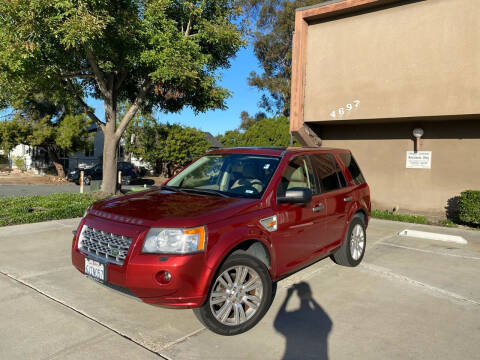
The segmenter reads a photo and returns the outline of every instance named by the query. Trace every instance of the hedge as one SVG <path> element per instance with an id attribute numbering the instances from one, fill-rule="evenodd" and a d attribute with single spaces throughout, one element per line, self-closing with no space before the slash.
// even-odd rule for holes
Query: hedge
<path id="1" fill-rule="evenodd" d="M 81 217 L 88 206 L 101 198 L 95 194 L 82 194 L 58 193 L 42 196 L 38 195 L 15 197 L 0 197 L 0 209 L 3 209 L 0 213 L 0 226 L 16 224 L 32 223 L 44 221 L 78 217 Z"/>
<path id="2" fill-rule="evenodd" d="M 461 195 L 458 204 L 459 219 L 463 222 L 467 224 L 480 225 L 480 191 L 469 190 L 461 193 Z"/>

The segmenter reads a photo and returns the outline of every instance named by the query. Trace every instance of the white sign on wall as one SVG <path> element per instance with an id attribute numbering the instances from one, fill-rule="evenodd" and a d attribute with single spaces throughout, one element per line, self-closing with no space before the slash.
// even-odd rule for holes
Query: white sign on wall
<path id="1" fill-rule="evenodd" d="M 431 165 L 432 153 L 431 151 L 420 151 L 416 152 L 412 151 L 407 151 L 406 154 L 406 168 L 429 169 L 431 169 Z"/>

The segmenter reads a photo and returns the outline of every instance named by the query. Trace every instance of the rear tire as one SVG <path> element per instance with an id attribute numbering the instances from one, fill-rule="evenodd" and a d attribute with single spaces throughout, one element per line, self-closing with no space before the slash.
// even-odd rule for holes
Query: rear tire
<path id="1" fill-rule="evenodd" d="M 228 336 L 240 334 L 252 328 L 263 318 L 272 301 L 273 284 L 267 268 L 264 263 L 251 255 L 243 254 L 232 254 L 224 262 L 213 279 L 207 299 L 204 305 L 193 310 L 198 319 L 205 327 L 218 334 Z"/>
<path id="2" fill-rule="evenodd" d="M 366 238 L 365 223 L 361 215 L 355 215 L 350 222 L 346 235 L 342 245 L 335 253 L 331 255 L 331 259 L 337 264 L 344 266 L 353 267 L 357 266 L 362 260 L 365 254 L 366 242 Z"/>

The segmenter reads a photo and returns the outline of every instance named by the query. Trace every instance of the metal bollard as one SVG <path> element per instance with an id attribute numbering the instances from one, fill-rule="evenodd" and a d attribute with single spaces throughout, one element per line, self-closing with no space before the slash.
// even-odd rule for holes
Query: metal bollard
<path id="1" fill-rule="evenodd" d="M 80 172 L 80 193 L 84 194 L 84 172 L 82 169 Z"/>

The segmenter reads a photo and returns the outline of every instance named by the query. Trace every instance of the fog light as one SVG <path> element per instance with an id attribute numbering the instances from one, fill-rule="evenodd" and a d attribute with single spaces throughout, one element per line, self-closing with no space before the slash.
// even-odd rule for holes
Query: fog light
<path id="1" fill-rule="evenodd" d="M 161 284 L 166 284 L 171 281 L 172 275 L 167 271 L 161 271 L 156 274 L 156 280 Z"/>

